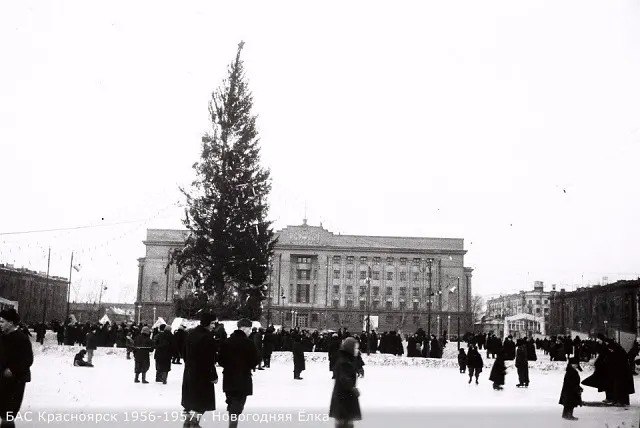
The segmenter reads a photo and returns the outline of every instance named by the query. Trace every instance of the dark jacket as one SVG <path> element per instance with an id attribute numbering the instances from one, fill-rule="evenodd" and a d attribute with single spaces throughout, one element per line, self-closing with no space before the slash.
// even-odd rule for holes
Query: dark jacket
<path id="1" fill-rule="evenodd" d="M 467 356 L 465 353 L 464 349 L 461 348 L 458 355 L 458 363 L 461 369 L 462 368 L 466 368 L 467 364 Z"/>
<path id="2" fill-rule="evenodd" d="M 361 414 L 358 397 L 359 395 L 356 388 L 357 371 L 358 369 L 355 357 L 347 352 L 339 350 L 334 370 L 336 377 L 330 405 L 329 416 L 339 420 L 361 420 Z"/>
<path id="3" fill-rule="evenodd" d="M 338 352 L 340 344 L 340 341 L 338 337 L 333 337 L 333 336 L 329 338 L 328 350 L 329 366 L 329 371 L 333 371 L 336 362 L 338 357 Z"/>
<path id="4" fill-rule="evenodd" d="M 219 356 L 219 365 L 224 368 L 223 375 L 223 392 L 243 396 L 253 395 L 251 370 L 258 365 L 259 361 L 258 353 L 254 344 L 241 330 L 236 330 L 225 340 L 222 343 Z"/>
<path id="5" fill-rule="evenodd" d="M 478 372 L 481 372 L 483 368 L 483 362 L 482 358 L 480 354 L 477 350 L 473 349 L 470 349 L 467 356 L 467 364 L 469 368 L 472 368 L 477 369 Z"/>
<path id="6" fill-rule="evenodd" d="M 30 368 L 33 363 L 33 354 L 31 342 L 27 336 L 23 332 L 18 329 L 11 333 L 1 337 L 0 346 L 0 390 L 6 378 L 1 374 L 8 368 L 12 373 L 11 380 L 23 383 L 30 382 L 31 378 Z"/>
<path id="7" fill-rule="evenodd" d="M 149 355 L 153 350 L 153 343 L 148 335 L 139 334 L 135 339 L 134 344 L 135 348 L 134 349 L 135 369 L 136 373 L 140 373 L 148 371 L 150 366 L 150 359 Z"/>
<path id="8" fill-rule="evenodd" d="M 570 365 L 568 365 L 566 371 L 562 387 L 559 403 L 561 405 L 573 408 L 583 404 L 581 397 L 582 389 L 580 386 L 580 377 L 577 370 Z"/>
<path id="9" fill-rule="evenodd" d="M 489 380 L 499 385 L 504 385 L 505 381 L 506 370 L 504 356 L 502 355 L 498 355 L 491 370 Z"/>
<path id="10" fill-rule="evenodd" d="M 293 343 L 293 350 L 292 348 L 294 367 L 294 371 L 299 372 L 305 370 L 305 361 L 302 342 L 299 340 L 295 340 Z"/>
<path id="11" fill-rule="evenodd" d="M 156 369 L 160 372 L 167 372 L 171 370 L 171 362 L 173 343 L 173 339 L 171 333 L 166 330 L 157 334 L 153 339 L 155 351 L 154 358 L 156 361 Z"/>
<path id="12" fill-rule="evenodd" d="M 96 335 L 92 332 L 94 331 L 89 331 L 86 335 L 86 346 L 87 350 L 96 350 L 97 348 L 98 341 Z"/>
<path id="13" fill-rule="evenodd" d="M 506 360 L 514 360 L 515 358 L 516 345 L 515 344 L 512 340 L 507 338 L 504 342 L 503 346 L 504 358 Z"/>
<path id="14" fill-rule="evenodd" d="M 183 376 L 181 405 L 187 410 L 191 410 L 203 413 L 210 410 L 215 410 L 215 393 L 213 381 L 219 379 L 215 368 L 216 344 L 213 334 L 203 326 L 199 325 L 188 332 L 185 342 L 185 353 L 184 357 L 185 367 Z"/>

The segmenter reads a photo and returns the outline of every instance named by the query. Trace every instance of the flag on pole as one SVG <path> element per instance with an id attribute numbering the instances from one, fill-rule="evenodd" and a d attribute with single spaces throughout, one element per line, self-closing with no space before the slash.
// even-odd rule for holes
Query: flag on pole
<path id="1" fill-rule="evenodd" d="M 81 268 L 81 265 L 79 264 L 75 264 L 77 265 L 73 265 L 73 268 L 76 272 L 80 272 Z"/>

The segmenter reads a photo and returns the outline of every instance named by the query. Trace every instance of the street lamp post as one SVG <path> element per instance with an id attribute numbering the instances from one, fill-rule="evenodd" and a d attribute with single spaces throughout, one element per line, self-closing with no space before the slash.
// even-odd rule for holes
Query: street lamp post
<path id="1" fill-rule="evenodd" d="M 460 277 L 457 277 L 457 289 L 458 305 L 457 328 L 457 341 L 458 347 L 457 345 L 458 351 L 460 348 L 460 312 L 461 314 L 460 307 Z"/>
<path id="2" fill-rule="evenodd" d="M 156 319 L 156 311 L 157 309 L 154 305 L 153 310 L 153 322 L 155 325 Z"/>
<path id="3" fill-rule="evenodd" d="M 431 333 L 431 296 L 432 292 L 431 291 L 432 271 L 432 267 L 433 259 L 431 258 L 427 258 L 428 276 L 428 301 L 427 305 L 428 305 L 427 309 L 428 313 L 428 334 L 430 337 Z"/>
<path id="4" fill-rule="evenodd" d="M 142 305 L 137 305 L 138 311 L 138 324 L 142 323 L 141 322 L 141 313 Z"/>
<path id="5" fill-rule="evenodd" d="M 371 283 L 371 268 L 372 267 L 368 266 L 368 277 L 366 278 L 367 288 L 367 355 L 370 355 L 371 342 L 370 337 L 371 336 L 370 331 L 370 311 Z"/>

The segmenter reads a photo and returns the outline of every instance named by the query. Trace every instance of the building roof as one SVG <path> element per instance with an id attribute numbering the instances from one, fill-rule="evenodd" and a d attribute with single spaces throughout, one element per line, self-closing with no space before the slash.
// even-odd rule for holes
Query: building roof
<path id="1" fill-rule="evenodd" d="M 11 264 L 0 264 L 0 271 L 11 272 L 20 275 L 27 275 L 41 279 L 46 280 L 47 277 L 46 272 L 41 272 L 33 271 L 23 267 L 21 268 L 16 268 Z M 53 282 L 68 282 L 67 278 L 57 276 L 53 275 L 49 275 L 48 279 Z"/>
<path id="2" fill-rule="evenodd" d="M 339 249 L 357 249 L 368 250 L 372 249 L 401 250 L 429 252 L 445 252 L 465 254 L 464 245 L 464 240 L 460 238 L 401 237 L 393 236 L 379 236 L 349 235 L 335 234 L 319 226 L 303 225 L 289 226 L 275 232 L 278 242 L 276 247 L 319 247 Z M 178 245 L 182 243 L 188 235 L 188 230 L 148 229 L 145 244 Z"/>

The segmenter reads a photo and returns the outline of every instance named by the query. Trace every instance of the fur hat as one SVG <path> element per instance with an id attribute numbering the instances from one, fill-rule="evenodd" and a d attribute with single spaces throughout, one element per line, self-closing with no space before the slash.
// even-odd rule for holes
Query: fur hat
<path id="1" fill-rule="evenodd" d="M 342 350 L 352 355 L 355 355 L 355 349 L 356 343 L 358 343 L 355 338 L 351 337 L 347 337 L 347 338 L 343 340 L 340 346 L 340 350 Z"/>
<path id="2" fill-rule="evenodd" d="M 151 331 L 148 326 L 144 326 L 141 331 L 141 334 L 146 334 L 150 335 Z"/>
<path id="3" fill-rule="evenodd" d="M 16 325 L 18 325 L 20 321 L 20 319 L 19 315 L 15 309 L 11 307 L 9 308 L 3 309 L 0 313 L 0 318 L 2 318 Z"/>
<path id="4" fill-rule="evenodd" d="M 237 327 L 240 328 L 251 328 L 252 326 L 252 321 L 246 318 L 242 318 L 244 319 L 240 319 L 237 323 Z"/>

